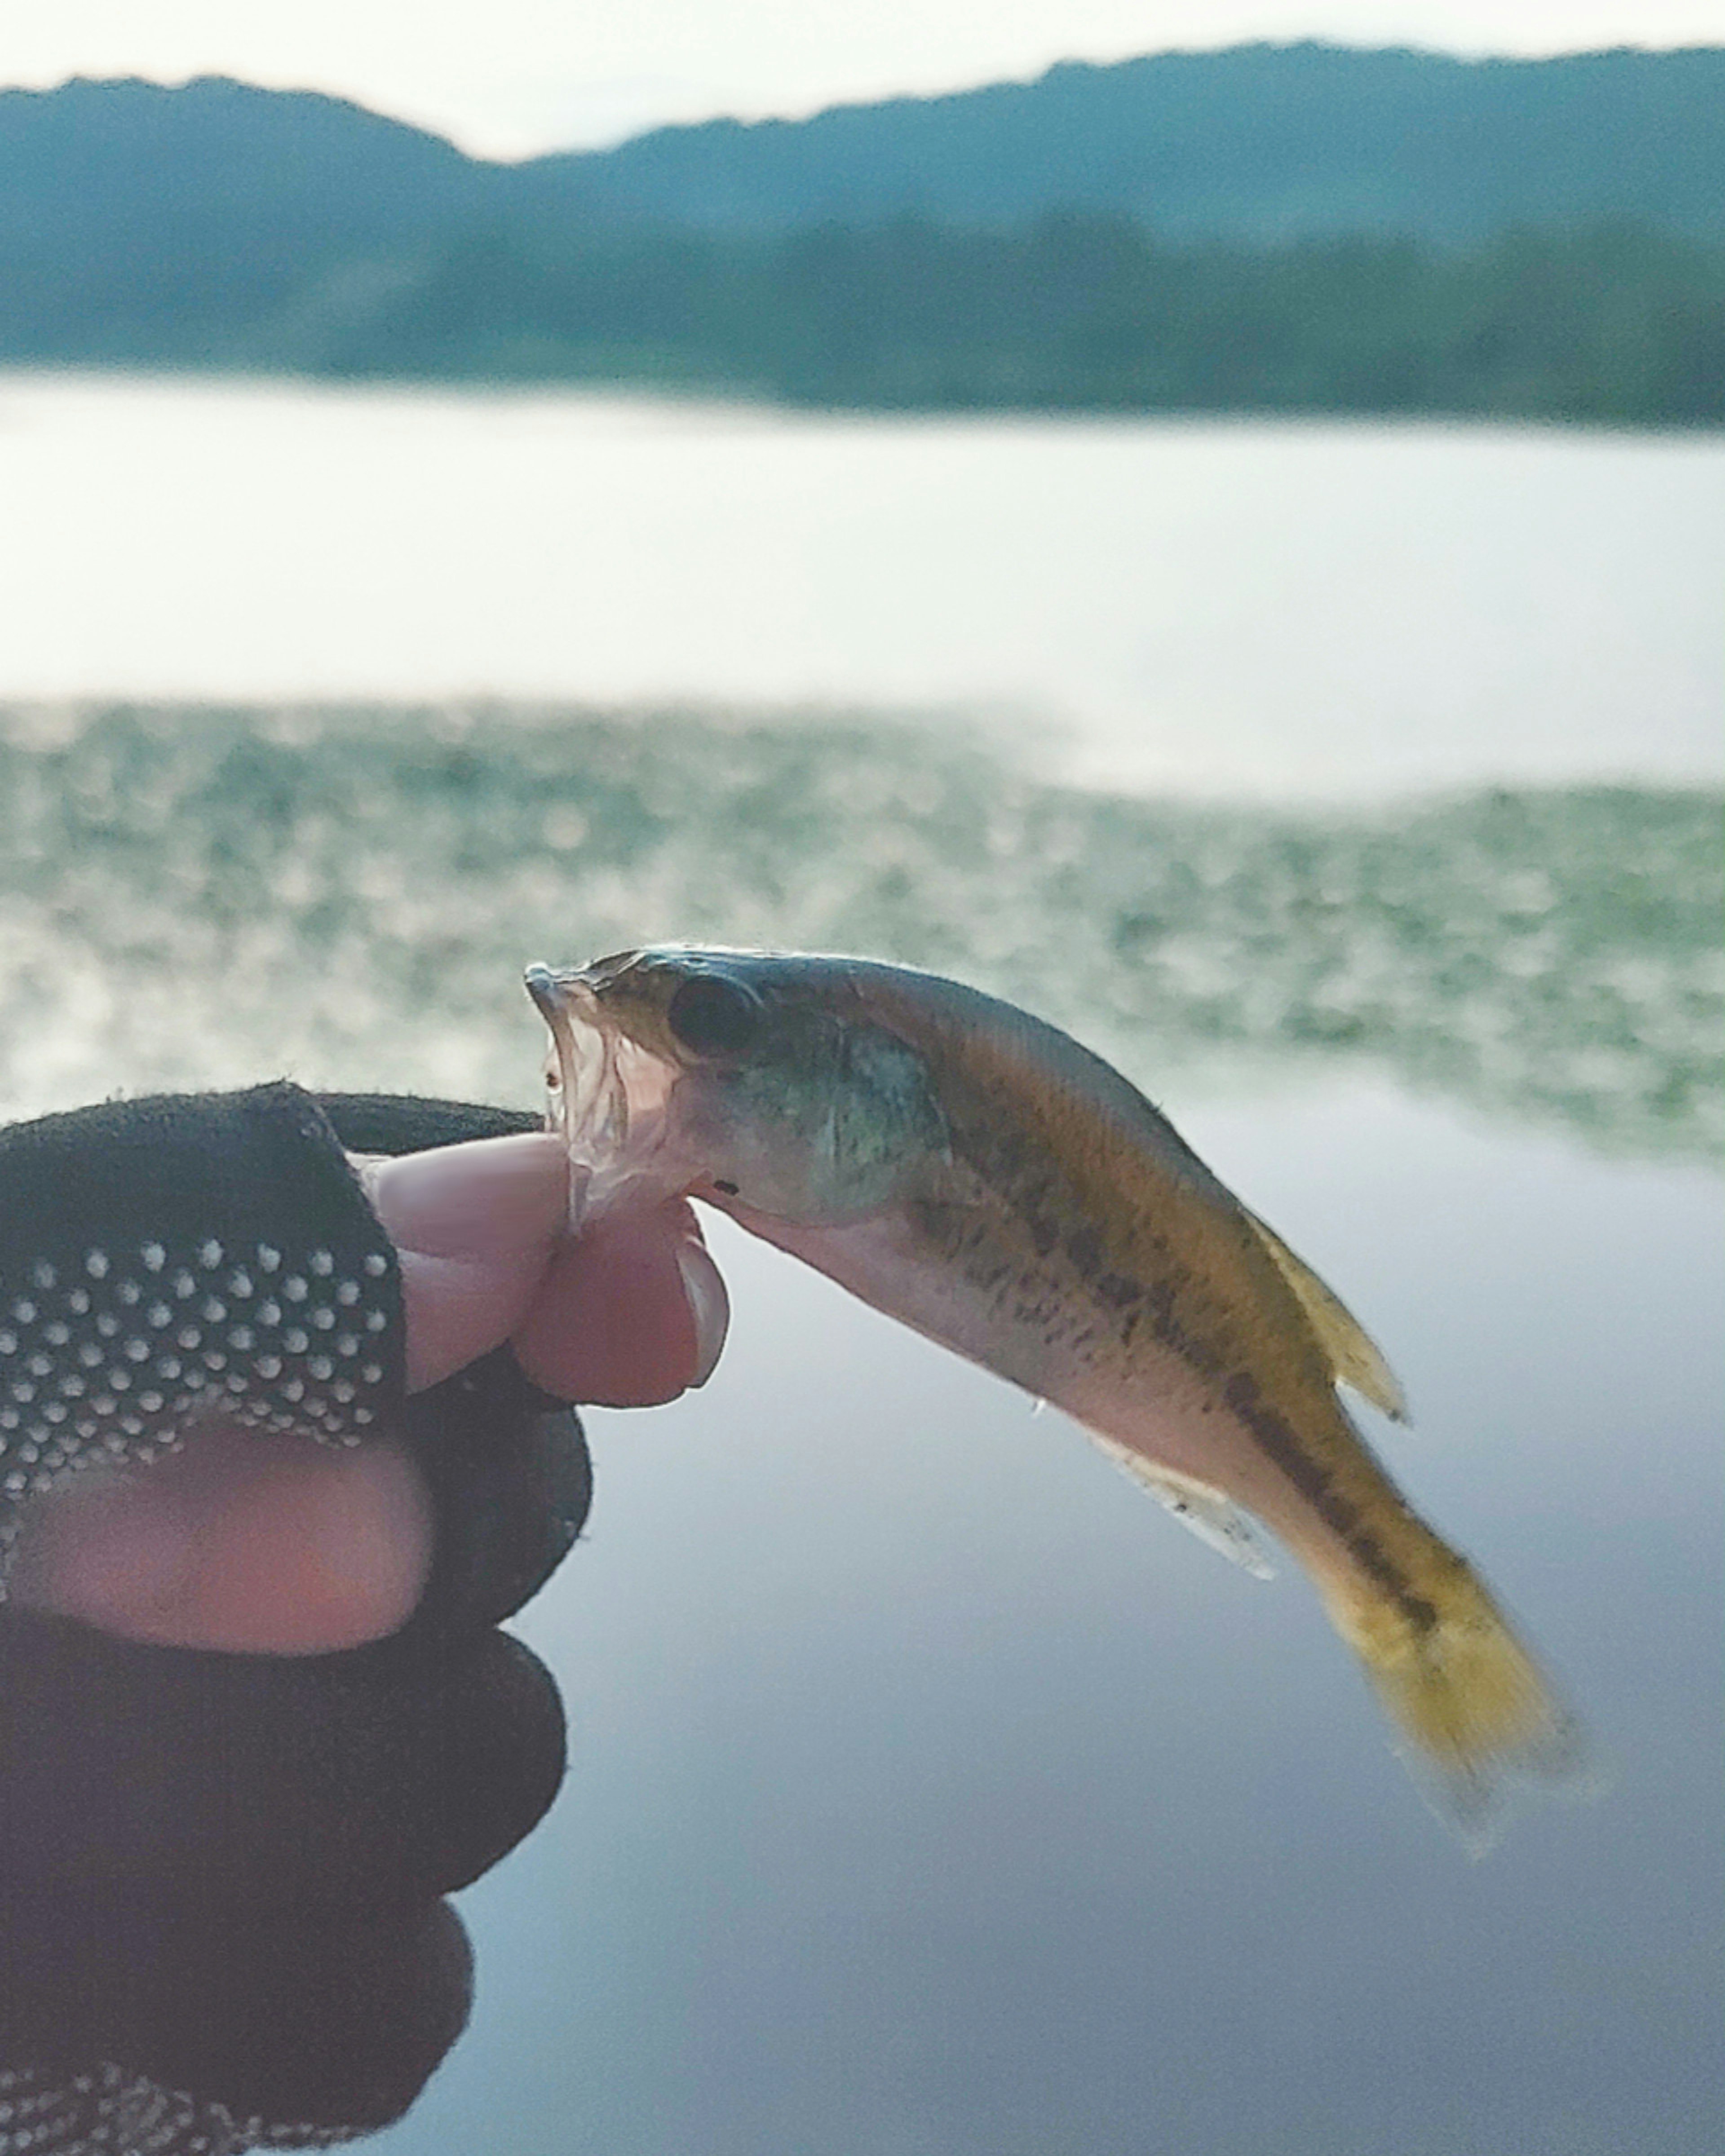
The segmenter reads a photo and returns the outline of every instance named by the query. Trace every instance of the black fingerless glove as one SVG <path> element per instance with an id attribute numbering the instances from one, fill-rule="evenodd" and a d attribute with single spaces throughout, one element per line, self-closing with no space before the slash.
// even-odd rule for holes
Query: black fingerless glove
<path id="1" fill-rule="evenodd" d="M 216 1409 L 241 1424 L 300 1433 L 323 1443 L 352 1443 L 402 1420 L 404 1345 L 398 1265 L 323 1111 L 300 1089 L 280 1083 L 235 1095 L 149 1099 L 56 1116 L 0 1132 L 0 1489 L 13 1505 L 85 1456 L 146 1460 L 192 1418 Z"/>
<path id="2" fill-rule="evenodd" d="M 465 2014 L 465 1959 L 430 1902 L 491 1865 L 543 1815 L 563 1771 L 563 1718 L 548 1674 L 495 1625 L 542 1585 L 577 1536 L 591 1494 L 587 1454 L 573 1413 L 527 1383 L 505 1349 L 408 1399 L 398 1267 L 344 1152 L 397 1152 L 535 1127 L 533 1117 L 447 1102 L 309 1093 L 280 1083 L 244 1092 L 110 1104 L 0 1132 L 0 1546 L 31 1491 L 86 1460 L 143 1460 L 208 1404 L 239 1421 L 339 1445 L 387 1431 L 405 1438 L 429 1481 L 437 1524 L 433 1571 L 419 1610 L 395 1638 L 348 1654 L 305 1659 L 201 1653 L 123 1642 L 67 1620 L 0 1609 L 0 2148 L 126 2146 L 126 2119 L 156 2118 L 157 2148 L 316 2140 L 382 2123 L 405 2105 Z M 305 2042 L 305 2027 L 347 1985 L 372 2000 L 341 2049 Z M 170 1938 L 180 1942 L 186 2013 L 151 1974 Z M 368 2097 L 356 2027 L 377 2040 Z M 226 1997 L 239 2016 L 226 2037 L 209 2002 Z M 15 2136 L 54 2120 L 50 2142 Z M 254 1968 L 267 1938 L 272 1976 Z"/>
<path id="3" fill-rule="evenodd" d="M 280 1083 L 234 1095 L 173 1096 L 91 1108 L 0 1132 L 0 1560 L 27 1498 L 85 1461 L 146 1462 L 200 1413 L 343 1445 L 388 1430 L 416 1445 L 439 1509 L 439 1568 L 415 1629 L 423 1635 L 507 1615 L 542 1583 L 577 1532 L 589 1496 L 584 1450 L 564 1409 L 527 1384 L 504 1352 L 408 1402 L 398 1263 L 347 1158 L 347 1151 L 401 1152 L 533 1127 L 530 1118 L 506 1111 L 386 1096 L 314 1096 Z"/>

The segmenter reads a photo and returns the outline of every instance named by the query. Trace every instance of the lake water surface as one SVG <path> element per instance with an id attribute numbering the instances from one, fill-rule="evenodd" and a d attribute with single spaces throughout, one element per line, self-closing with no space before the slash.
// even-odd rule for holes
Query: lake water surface
<path id="1" fill-rule="evenodd" d="M 1214 792 L 1369 793 L 1490 780 L 1719 779 L 1725 771 L 1719 655 L 1725 621 L 1725 441 L 1488 427 L 1117 420 L 840 418 L 600 395 L 445 393 L 13 376 L 0 381 L 0 696 L 503 697 L 649 704 L 983 709 L 1071 730 L 1068 765 L 1098 783 Z"/>
<path id="2" fill-rule="evenodd" d="M 481 1954 L 475 2030 L 387 2147 L 424 2156 L 507 2143 L 526 2156 L 845 2152 L 845 2156 L 1702 2156 L 1718 2145 L 1720 1362 L 1710 1354 L 1725 1277 L 1720 1194 L 1709 1178 L 1583 1160 L 1561 1142 L 1511 1138 L 1373 1090 L 1342 1087 L 1182 1116 L 1207 1155 L 1347 1290 L 1403 1368 L 1418 1424 L 1384 1447 L 1413 1496 L 1492 1577 L 1580 1705 L 1613 1784 L 1597 1803 L 1529 1813 L 1478 1863 L 1447 1837 L 1391 1756 L 1368 1692 L 1296 1575 L 1261 1586 L 1179 1532 L 1066 1426 L 736 1235 L 719 1245 L 736 1288 L 735 1347 L 706 1394 L 655 1418 L 593 1417 L 598 1494 L 590 1537 L 522 1627 L 567 1684 L 576 1743 L 571 1787 L 546 1829 L 465 1900 Z"/>
<path id="3" fill-rule="evenodd" d="M 652 1416 L 593 1415 L 598 1496 L 588 1536 L 520 1625 L 567 1691 L 575 1738 L 571 1782 L 544 1828 L 461 1901 L 479 1957 L 475 2022 L 386 2148 L 403 2156 L 1710 2156 L 1719 2146 L 1722 1279 L 1719 868 L 1725 444 L 1477 429 L 834 420 L 593 397 L 459 396 L 13 377 L 0 392 L 0 1101 L 14 1115 L 119 1091 L 259 1078 L 531 1100 L 540 1050 L 519 967 L 665 936 L 869 949 L 1014 993 L 1114 1055 L 1238 1189 L 1348 1295 L 1409 1384 L 1416 1429 L 1374 1434 L 1415 1500 L 1499 1587 L 1589 1723 L 1608 1788 L 1594 1803 L 1527 1812 L 1481 1863 L 1450 1841 L 1390 1754 L 1373 1705 L 1296 1575 L 1260 1586 L 1181 1534 L 1065 1424 L 718 1224 L 737 1306 L 732 1349 L 706 1392 Z"/>

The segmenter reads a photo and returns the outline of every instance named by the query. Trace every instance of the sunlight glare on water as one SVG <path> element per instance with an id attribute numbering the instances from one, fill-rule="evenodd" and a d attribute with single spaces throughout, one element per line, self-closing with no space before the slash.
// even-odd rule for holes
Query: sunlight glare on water
<path id="1" fill-rule="evenodd" d="M 0 382 L 0 697 L 513 697 L 985 710 L 1070 732 L 1066 767 L 1090 782 L 1216 793 L 1367 794 L 1491 779 L 1716 781 L 1725 771 L 1717 654 L 1725 609 L 1725 448 L 1713 439 L 1623 437 L 1503 427 L 1018 418 L 860 419 L 590 394 L 452 393 L 14 376 Z"/>

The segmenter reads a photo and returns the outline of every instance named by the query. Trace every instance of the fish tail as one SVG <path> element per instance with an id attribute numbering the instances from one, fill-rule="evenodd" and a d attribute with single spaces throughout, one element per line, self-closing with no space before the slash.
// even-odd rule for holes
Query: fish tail
<path id="1" fill-rule="evenodd" d="M 1439 1543 L 1442 1561 L 1420 1594 L 1389 1605 L 1356 1595 L 1329 1594 L 1332 1617 L 1355 1649 L 1400 1741 L 1398 1748 L 1434 1808 L 1476 1856 L 1492 1845 L 1517 1784 L 1553 1794 L 1588 1794 L 1592 1779 L 1581 1729 L 1466 1561 Z"/>

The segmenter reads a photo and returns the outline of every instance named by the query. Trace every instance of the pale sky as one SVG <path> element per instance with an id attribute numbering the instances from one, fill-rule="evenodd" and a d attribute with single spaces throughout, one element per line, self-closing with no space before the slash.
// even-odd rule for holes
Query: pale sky
<path id="1" fill-rule="evenodd" d="M 72 74 L 140 74 L 163 81 L 218 72 L 276 86 L 325 89 L 438 130 L 476 153 L 502 157 L 616 139 L 662 121 L 716 116 L 803 115 L 828 105 L 1030 77 L 1059 58 L 1111 59 L 1158 49 L 1314 36 L 1357 44 L 1409 44 L 1466 53 L 1540 54 L 1624 44 L 1653 47 L 1725 42 L 1725 0 L 0 0 L 0 82 L 44 87 Z"/>

